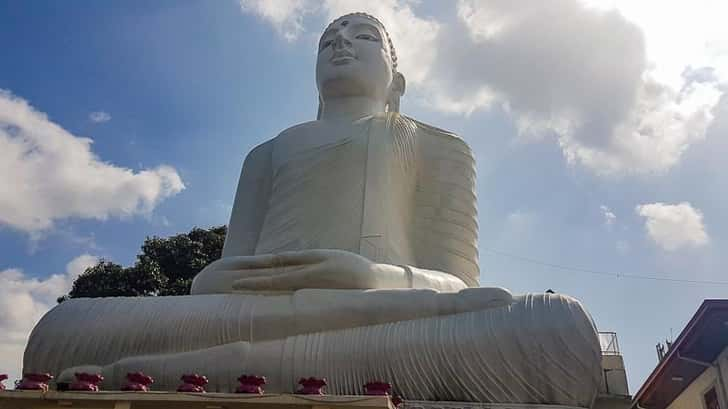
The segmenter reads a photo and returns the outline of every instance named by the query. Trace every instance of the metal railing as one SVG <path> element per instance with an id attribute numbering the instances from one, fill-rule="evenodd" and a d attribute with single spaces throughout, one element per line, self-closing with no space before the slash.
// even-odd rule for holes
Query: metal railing
<path id="1" fill-rule="evenodd" d="M 615 332 L 599 332 L 599 338 L 601 349 L 602 355 L 621 355 L 619 346 L 617 336 Z"/>

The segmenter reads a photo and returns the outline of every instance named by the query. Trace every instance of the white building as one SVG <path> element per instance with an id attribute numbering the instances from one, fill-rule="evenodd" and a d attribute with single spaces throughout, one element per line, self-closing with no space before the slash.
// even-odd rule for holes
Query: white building
<path id="1" fill-rule="evenodd" d="M 633 401 L 632 409 L 728 409 L 728 299 L 723 300 L 705 300 L 675 341 L 670 346 L 655 369 L 636 394 Z"/>

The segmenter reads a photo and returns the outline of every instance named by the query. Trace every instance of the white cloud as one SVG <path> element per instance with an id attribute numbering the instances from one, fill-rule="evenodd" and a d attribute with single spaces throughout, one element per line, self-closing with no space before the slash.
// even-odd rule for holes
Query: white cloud
<path id="1" fill-rule="evenodd" d="M 244 12 L 256 15 L 272 25 L 287 41 L 294 41 L 303 32 L 303 19 L 304 15 L 310 13 L 316 7 L 315 3 L 309 0 L 278 0 L 274 1 L 260 0 L 240 0 L 239 3 L 242 10 Z"/>
<path id="2" fill-rule="evenodd" d="M 20 378 L 23 352 L 30 332 L 42 316 L 56 304 L 57 297 L 66 294 L 70 289 L 74 279 L 87 268 L 99 262 L 96 257 L 84 253 L 70 261 L 66 266 L 65 272 L 51 275 L 44 279 L 40 279 L 27 276 L 22 270 L 12 268 L 0 271 L 0 332 L 0 361 L 3 365 L 0 371 L 8 371 L 10 377 L 7 386 L 11 386 L 13 380 Z"/>
<path id="3" fill-rule="evenodd" d="M 682 248 L 703 246 L 709 243 L 709 238 L 703 222 L 703 215 L 699 210 L 692 207 L 690 203 L 684 202 L 676 205 L 660 203 L 638 205 L 635 210 L 641 216 L 645 218 L 645 226 L 648 236 L 659 246 L 668 251 L 672 251 Z"/>
<path id="4" fill-rule="evenodd" d="M 616 216 L 607 205 L 601 205 L 600 208 L 604 220 L 604 224 L 607 228 L 611 228 L 616 220 Z"/>
<path id="5" fill-rule="evenodd" d="M 297 1 L 298 7 L 288 7 L 284 18 L 275 21 L 297 20 L 305 13 L 324 13 L 329 19 L 351 11 L 365 11 L 379 17 L 389 29 L 398 52 L 401 69 L 421 102 L 440 111 L 467 115 L 477 110 L 500 106 L 512 116 L 521 135 L 554 136 L 569 163 L 583 166 L 600 175 L 621 175 L 631 173 L 661 173 L 675 165 L 689 146 L 705 137 L 705 131 L 713 119 L 711 112 L 723 92 L 719 83 L 728 75 L 728 55 L 720 50 L 728 49 L 721 32 L 702 28 L 675 42 L 683 50 L 700 49 L 702 54 L 675 52 L 668 43 L 657 41 L 666 28 L 649 2 L 593 1 L 555 0 L 550 2 L 497 0 L 484 1 L 458 0 L 454 22 L 419 17 L 416 12 L 417 2 L 404 0 L 378 0 L 360 4 L 350 0 L 327 0 L 321 6 Z M 716 76 L 697 80 L 691 67 L 713 67 Z M 706 6 L 702 12 L 690 14 L 692 25 L 703 25 L 698 17 L 708 14 L 723 15 Z M 689 11 L 668 6 L 673 16 L 687 15 Z M 671 39 L 682 34 L 670 24 Z M 716 26 L 726 26 L 713 18 L 705 20 Z"/>
<path id="6" fill-rule="evenodd" d="M 656 3 L 652 1 L 618 0 L 582 0 L 588 4 L 605 10 L 616 9 L 629 20 L 638 24 L 644 33 L 648 59 L 654 66 L 654 74 L 659 81 L 668 84 L 674 88 L 679 88 L 682 81 L 681 74 L 688 62 L 694 66 L 715 66 L 722 78 L 728 78 L 728 28 L 723 17 L 728 14 L 728 2 L 712 0 L 696 0 L 688 2 L 675 1 L 659 3 L 659 12 L 656 12 Z M 679 22 L 681 29 L 676 29 L 675 22 Z"/>
<path id="7" fill-rule="evenodd" d="M 554 134 L 568 162 L 582 165 L 601 175 L 662 172 L 677 163 L 681 155 L 690 144 L 703 138 L 712 117 L 710 111 L 722 94 L 715 81 L 696 82 L 686 75 L 678 89 L 657 81 L 647 60 L 642 30 L 614 10 L 605 11 L 587 7 L 575 0 L 558 0 L 550 2 L 515 2 L 503 0 L 483 2 L 461 0 L 458 4 L 458 16 L 463 27 L 454 24 L 440 40 L 442 53 L 433 69 L 433 80 L 429 83 L 436 86 L 435 104 L 445 111 L 450 101 L 467 101 L 471 104 L 453 106 L 467 113 L 499 102 L 513 117 L 521 134 L 547 136 Z"/>
<path id="8" fill-rule="evenodd" d="M 89 113 L 89 120 L 95 123 L 101 123 L 110 121 L 112 117 L 109 113 L 102 111 L 98 111 L 94 112 Z"/>
<path id="9" fill-rule="evenodd" d="M 150 213 L 158 203 L 184 189 L 184 185 L 175 169 L 164 165 L 136 172 L 104 162 L 90 151 L 92 140 L 75 136 L 47 118 L 45 114 L 37 111 L 24 100 L 0 89 L 0 224 L 31 233 L 37 233 L 52 227 L 54 220 L 69 218 L 89 218 L 103 220 L 113 216 L 120 217 Z"/>
<path id="10" fill-rule="evenodd" d="M 69 288 L 73 281 L 88 268 L 98 263 L 99 260 L 98 257 L 87 254 L 84 254 L 75 258 L 68 263 L 66 267 L 66 275 L 69 281 Z"/>
<path id="11" fill-rule="evenodd" d="M 606 145 L 592 145 L 587 135 L 591 130 L 589 126 L 561 134 L 559 140 L 566 157 L 571 163 L 580 163 L 600 174 L 641 173 L 661 173 L 678 163 L 682 155 L 689 146 L 704 139 L 706 131 L 714 118 L 711 112 L 720 99 L 722 92 L 715 83 L 689 84 L 688 79 L 683 85 L 683 90 L 677 91 L 648 77 L 638 87 L 637 97 L 628 103 L 632 106 L 625 116 L 612 124 L 611 133 L 602 136 Z"/>

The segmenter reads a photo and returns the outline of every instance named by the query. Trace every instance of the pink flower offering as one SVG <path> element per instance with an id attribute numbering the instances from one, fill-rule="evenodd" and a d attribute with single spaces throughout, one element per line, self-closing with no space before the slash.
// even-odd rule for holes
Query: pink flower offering
<path id="1" fill-rule="evenodd" d="M 262 376 L 248 375 L 241 375 L 237 380 L 242 384 L 236 389 L 236 393 L 261 394 L 265 393 L 262 386 L 266 384 L 266 378 Z"/>
<path id="2" fill-rule="evenodd" d="M 325 378 L 320 379 L 313 377 L 307 378 L 301 378 L 298 383 L 302 386 L 298 391 L 297 394 L 314 395 L 324 395 L 322 389 L 328 384 Z"/>
<path id="3" fill-rule="evenodd" d="M 204 385 L 208 384 L 208 379 L 204 376 L 197 374 L 184 374 L 180 379 L 184 382 L 177 389 L 178 392 L 199 393 L 205 393 Z"/>
<path id="4" fill-rule="evenodd" d="M 104 377 L 100 374 L 79 373 L 75 373 L 76 381 L 69 386 L 69 390 L 78 391 L 88 391 L 95 392 L 99 391 L 98 384 L 103 381 Z"/>
<path id="5" fill-rule="evenodd" d="M 16 387 L 16 389 L 23 390 L 37 390 L 48 391 L 48 382 L 54 377 L 48 373 L 28 373 L 23 375 L 23 379 Z"/>
<path id="6" fill-rule="evenodd" d="M 365 394 L 368 395 L 389 396 L 392 386 L 390 383 L 378 381 L 373 381 L 364 385 Z"/>
<path id="7" fill-rule="evenodd" d="M 150 386 L 154 381 L 152 377 L 146 375 L 142 372 L 134 372 L 132 373 L 127 373 L 126 377 L 127 381 L 120 390 L 125 391 L 148 392 Z"/>

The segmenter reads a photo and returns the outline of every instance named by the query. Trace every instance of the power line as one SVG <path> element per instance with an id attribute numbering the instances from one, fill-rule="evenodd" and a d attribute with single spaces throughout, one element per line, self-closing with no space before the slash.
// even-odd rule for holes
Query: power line
<path id="1" fill-rule="evenodd" d="M 698 280 L 680 279 L 645 275 L 620 273 L 614 271 L 598 270 L 576 267 L 553 263 L 543 261 L 528 257 L 489 248 L 481 247 L 481 249 L 496 255 L 498 255 L 533 264 L 549 267 L 560 270 L 573 272 L 584 273 L 621 278 L 637 279 L 658 281 L 697 284 L 728 285 L 728 281 Z"/>

